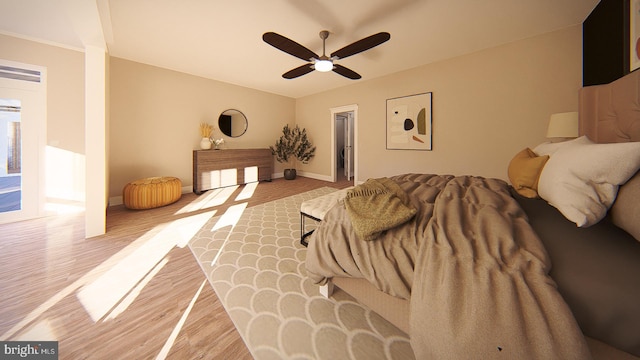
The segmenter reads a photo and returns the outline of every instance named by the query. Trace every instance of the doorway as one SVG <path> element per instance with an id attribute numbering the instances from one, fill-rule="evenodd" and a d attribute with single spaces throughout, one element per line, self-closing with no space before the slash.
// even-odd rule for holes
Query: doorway
<path id="1" fill-rule="evenodd" d="M 42 170 L 44 162 L 44 153 L 46 142 L 46 92 L 44 68 L 21 64 L 0 60 L 0 223 L 13 222 L 38 217 L 44 213 L 44 175 Z"/>
<path id="2" fill-rule="evenodd" d="M 337 174 L 337 180 L 340 181 L 344 179 L 350 182 L 353 178 L 354 165 L 353 146 L 353 112 L 345 112 L 335 114 L 336 129 L 335 134 L 336 138 L 337 166 L 336 170 Z"/>
<path id="3" fill-rule="evenodd" d="M 357 183 L 357 134 L 356 130 L 357 124 L 357 105 L 351 105 L 331 109 L 332 139 L 332 178 L 334 182 L 339 181 L 348 181 L 353 183 Z"/>

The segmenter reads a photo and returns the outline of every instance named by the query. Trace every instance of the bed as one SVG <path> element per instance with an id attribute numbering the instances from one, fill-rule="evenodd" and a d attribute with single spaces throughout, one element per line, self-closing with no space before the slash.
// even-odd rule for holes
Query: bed
<path id="1" fill-rule="evenodd" d="M 516 154 L 509 165 L 509 182 L 479 177 L 426 174 L 405 174 L 382 179 L 371 179 L 355 188 L 340 206 L 333 206 L 310 237 L 306 263 L 307 273 L 314 282 L 326 288 L 336 285 L 409 334 L 416 358 L 551 358 L 574 359 L 603 358 L 640 359 L 640 206 L 640 76 L 640 72 L 634 72 L 610 84 L 583 88 L 580 92 L 580 137 L 570 141 L 543 144 Z"/>

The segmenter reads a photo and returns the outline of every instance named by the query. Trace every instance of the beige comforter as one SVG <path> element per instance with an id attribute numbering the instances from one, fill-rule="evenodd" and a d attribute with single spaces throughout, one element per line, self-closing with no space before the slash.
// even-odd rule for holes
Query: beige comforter
<path id="1" fill-rule="evenodd" d="M 417 359 L 589 359 L 590 355 L 583 336 L 566 304 L 557 291 L 555 284 L 548 274 L 550 264 L 543 246 L 527 222 L 526 216 L 509 193 L 506 182 L 495 179 L 409 174 L 392 178 L 406 191 L 417 211 L 415 217 L 405 224 L 386 231 L 375 241 L 362 241 L 356 237 L 344 208 L 339 205 L 330 210 L 310 239 L 306 265 L 309 277 L 319 284 L 334 276 L 347 276 L 367 279 L 382 291 L 411 301 L 411 343 Z"/>

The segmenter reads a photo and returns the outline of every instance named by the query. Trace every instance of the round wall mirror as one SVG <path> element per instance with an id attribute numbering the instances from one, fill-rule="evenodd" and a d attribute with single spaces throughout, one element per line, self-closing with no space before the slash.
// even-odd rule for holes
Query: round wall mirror
<path id="1" fill-rule="evenodd" d="M 232 109 L 228 109 L 221 113 L 218 120 L 218 125 L 222 133 L 230 137 L 238 137 L 242 135 L 246 132 L 248 126 L 248 122 L 246 117 L 243 113 L 238 110 Z"/>

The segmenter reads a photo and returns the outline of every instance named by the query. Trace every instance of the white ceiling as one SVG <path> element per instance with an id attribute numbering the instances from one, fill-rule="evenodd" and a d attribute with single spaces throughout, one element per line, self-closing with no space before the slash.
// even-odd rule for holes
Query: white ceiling
<path id="1" fill-rule="evenodd" d="M 263 43 L 261 34 L 272 30 L 289 38 L 322 55 L 322 41 L 317 33 L 325 29 L 331 32 L 326 44 L 327 54 L 362 38 L 381 31 L 389 32 L 392 38 L 381 46 L 336 62 L 362 74 L 362 81 L 582 23 L 599 1 L 593 0 L 267 0 L 0 0 L 0 33 L 19 36 L 82 50 L 85 45 L 106 46 L 111 56 L 122 58 L 295 98 L 337 88 L 355 82 L 337 74 L 313 72 L 292 80 L 282 79 L 281 74 L 305 62 Z"/>

